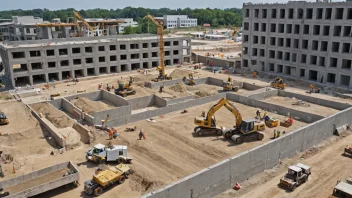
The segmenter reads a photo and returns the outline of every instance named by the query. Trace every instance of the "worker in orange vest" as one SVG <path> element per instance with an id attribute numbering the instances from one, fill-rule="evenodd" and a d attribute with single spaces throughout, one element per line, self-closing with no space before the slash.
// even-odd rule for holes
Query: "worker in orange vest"
<path id="1" fill-rule="evenodd" d="M 113 137 L 113 129 L 109 129 L 109 139 L 112 139 Z"/>

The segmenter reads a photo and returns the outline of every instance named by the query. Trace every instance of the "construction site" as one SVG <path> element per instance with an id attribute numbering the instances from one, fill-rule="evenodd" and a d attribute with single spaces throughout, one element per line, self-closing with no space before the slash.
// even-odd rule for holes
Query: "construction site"
<path id="1" fill-rule="evenodd" d="M 4 86 L 9 90 L 0 92 L 0 197 L 95 197 L 141 197 L 146 198 L 187 197 L 198 198 L 219 197 L 329 197 L 341 193 L 338 185 L 345 187 L 351 183 L 351 172 L 346 168 L 352 154 L 351 135 L 352 100 L 348 95 L 338 94 L 334 90 L 299 81 L 289 80 L 262 72 L 241 72 L 241 45 L 232 42 L 192 40 L 195 44 L 208 46 L 204 49 L 198 48 L 192 53 L 191 39 L 183 36 L 164 36 L 163 23 L 148 14 L 148 19 L 158 26 L 158 35 L 145 35 L 111 36 L 96 38 L 75 38 L 44 46 L 45 41 L 28 41 L 24 44 L 9 43 L 0 47 L 7 77 Z M 92 64 L 75 64 L 76 57 L 86 56 L 86 47 L 94 49 L 92 58 L 114 56 L 119 58 L 102 64 L 95 60 Z M 49 59 L 61 64 L 63 58 L 69 60 L 68 69 L 57 67 L 49 70 Z M 38 61 L 44 62 L 27 71 L 22 71 L 28 61 L 32 64 Z M 120 58 L 126 56 L 119 50 L 126 51 L 128 57 L 122 65 Z M 55 48 L 53 58 L 47 58 L 50 48 Z M 65 45 L 69 46 L 64 54 L 59 51 Z M 38 51 L 28 50 L 39 46 Z M 13 52 L 16 56 L 21 60 L 14 60 Z"/>

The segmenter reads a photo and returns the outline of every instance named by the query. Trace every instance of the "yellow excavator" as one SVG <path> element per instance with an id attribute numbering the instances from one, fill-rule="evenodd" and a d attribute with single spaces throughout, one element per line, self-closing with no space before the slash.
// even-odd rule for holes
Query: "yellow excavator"
<path id="1" fill-rule="evenodd" d="M 187 76 L 189 76 L 189 78 L 185 77 L 183 78 L 183 82 L 188 85 L 195 85 L 195 80 L 194 82 L 193 74 L 191 73 Z"/>
<path id="2" fill-rule="evenodd" d="M 134 80 L 134 78 L 130 77 L 130 78 L 129 82 L 125 83 L 120 83 L 119 82 L 118 87 L 119 88 L 115 89 L 115 94 L 118 95 L 123 96 L 121 97 L 126 97 L 128 95 L 135 95 L 136 93 L 136 92 L 132 86 L 132 84 Z"/>
<path id="3" fill-rule="evenodd" d="M 239 86 L 234 86 L 233 81 L 231 76 L 228 76 L 228 81 L 226 82 L 224 82 L 223 89 L 223 91 L 232 91 L 237 92 L 239 90 Z"/>
<path id="4" fill-rule="evenodd" d="M 0 112 L 0 125 L 5 125 L 9 124 L 9 121 L 5 114 L 2 112 Z"/>
<path id="5" fill-rule="evenodd" d="M 286 86 L 286 85 L 280 77 L 277 77 L 275 80 L 270 83 L 270 85 L 271 87 L 284 90 Z"/>
<path id="6" fill-rule="evenodd" d="M 164 51 L 164 38 L 163 40 L 164 33 L 163 20 L 156 19 L 151 15 L 148 14 L 145 18 L 146 18 L 150 20 L 155 24 L 157 25 L 158 29 L 157 28 L 157 32 L 159 39 L 160 58 L 160 66 L 156 67 L 159 72 L 159 74 L 157 78 L 153 79 L 154 82 L 156 82 L 164 80 L 172 80 L 172 78 L 168 76 L 167 75 L 165 72 Z"/>
<path id="7" fill-rule="evenodd" d="M 265 126 L 264 122 L 259 121 L 259 122 L 255 119 L 251 119 L 243 120 L 241 114 L 233 104 L 225 98 L 222 98 L 218 103 L 211 107 L 206 116 L 202 114 L 202 117 L 195 117 L 194 124 L 198 126 L 193 129 L 196 135 L 200 136 L 211 133 L 215 133 L 217 135 L 223 135 L 226 139 L 231 139 L 237 144 L 241 144 L 245 140 L 262 140 L 264 137 L 264 133 L 258 131 L 265 130 Z M 217 110 L 224 106 L 236 117 L 236 127 L 229 129 L 218 128 L 216 125 L 216 120 L 214 115 Z"/>

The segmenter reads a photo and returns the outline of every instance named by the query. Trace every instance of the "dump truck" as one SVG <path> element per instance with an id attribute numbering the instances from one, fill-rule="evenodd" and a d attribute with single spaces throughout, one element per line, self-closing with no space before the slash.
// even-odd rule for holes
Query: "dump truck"
<path id="1" fill-rule="evenodd" d="M 296 187 L 307 181 L 311 173 L 311 169 L 309 166 L 299 163 L 298 164 L 288 167 L 288 172 L 285 176 L 280 179 L 280 186 L 284 188 L 289 189 L 292 191 L 293 191 L 297 188 Z"/>
<path id="2" fill-rule="evenodd" d="M 84 182 L 84 191 L 89 195 L 91 195 L 98 196 L 102 194 L 104 189 L 115 184 L 115 183 L 122 184 L 128 177 L 128 175 L 132 174 L 132 172 L 129 166 L 124 164 L 120 164 L 114 167 L 110 167 L 98 168 L 93 176 L 93 178 Z"/>
<path id="3" fill-rule="evenodd" d="M 347 182 L 347 183 L 342 181 L 338 181 L 338 182 L 334 189 L 333 188 L 333 193 L 332 193 L 335 197 L 348 198 L 352 198 L 352 186 L 351 184 Z"/>
<path id="4" fill-rule="evenodd" d="M 58 164 L 26 174 L 0 182 L 0 187 L 2 194 L 10 194 L 5 197 L 8 198 L 19 198 L 32 197 L 53 189 L 70 184 L 77 186 L 79 179 L 79 172 L 76 166 L 72 162 L 68 161 L 63 163 Z"/>
<path id="5" fill-rule="evenodd" d="M 128 156 L 127 151 L 127 146 L 121 145 L 112 145 L 106 146 L 102 144 L 97 144 L 91 149 L 86 153 L 86 157 L 87 161 L 91 161 L 97 163 L 102 163 L 115 161 L 121 164 L 124 163 L 131 163 L 132 159 L 132 158 Z"/>

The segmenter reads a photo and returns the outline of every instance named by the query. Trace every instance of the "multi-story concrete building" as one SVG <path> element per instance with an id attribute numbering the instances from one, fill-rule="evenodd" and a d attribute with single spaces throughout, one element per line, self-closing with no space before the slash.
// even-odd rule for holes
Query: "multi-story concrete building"
<path id="1" fill-rule="evenodd" d="M 14 42 L 5 42 L 0 45 L 0 53 L 5 71 L 6 80 L 8 83 L 7 87 L 23 86 L 27 84 L 32 84 L 50 82 L 54 80 L 60 81 L 69 77 L 73 78 L 77 77 L 96 76 L 103 74 L 116 73 L 134 70 L 141 68 L 151 68 L 159 66 L 159 51 L 158 39 L 156 35 L 148 34 L 142 35 L 132 35 L 78 38 L 47 40 L 41 40 Z M 181 36 L 169 36 L 164 38 L 165 50 L 165 66 L 181 64 L 183 62 L 190 62 L 191 53 L 190 38 Z"/>
<path id="2" fill-rule="evenodd" d="M 248 3 L 243 5 L 243 32 L 242 36 L 243 44 L 243 53 L 242 66 L 252 70 L 263 71 L 292 77 L 298 79 L 348 88 L 352 88 L 352 70 L 351 66 L 352 58 L 351 54 L 352 32 L 352 2 L 317 2 L 291 1 L 286 4 L 254 4 Z"/>
<path id="3" fill-rule="evenodd" d="M 165 15 L 163 16 L 164 26 L 167 28 L 171 28 L 188 27 L 192 27 L 197 26 L 197 19 L 190 18 L 189 19 L 187 15 Z"/>
<path id="4" fill-rule="evenodd" d="M 7 21 L 6 19 L 6 23 L 0 23 L 0 39 L 3 40 L 15 41 L 22 40 L 34 40 L 38 39 L 38 35 L 39 33 L 37 27 L 34 25 L 37 23 L 43 23 L 43 19 L 38 17 L 28 16 L 13 16 L 11 22 Z"/>

